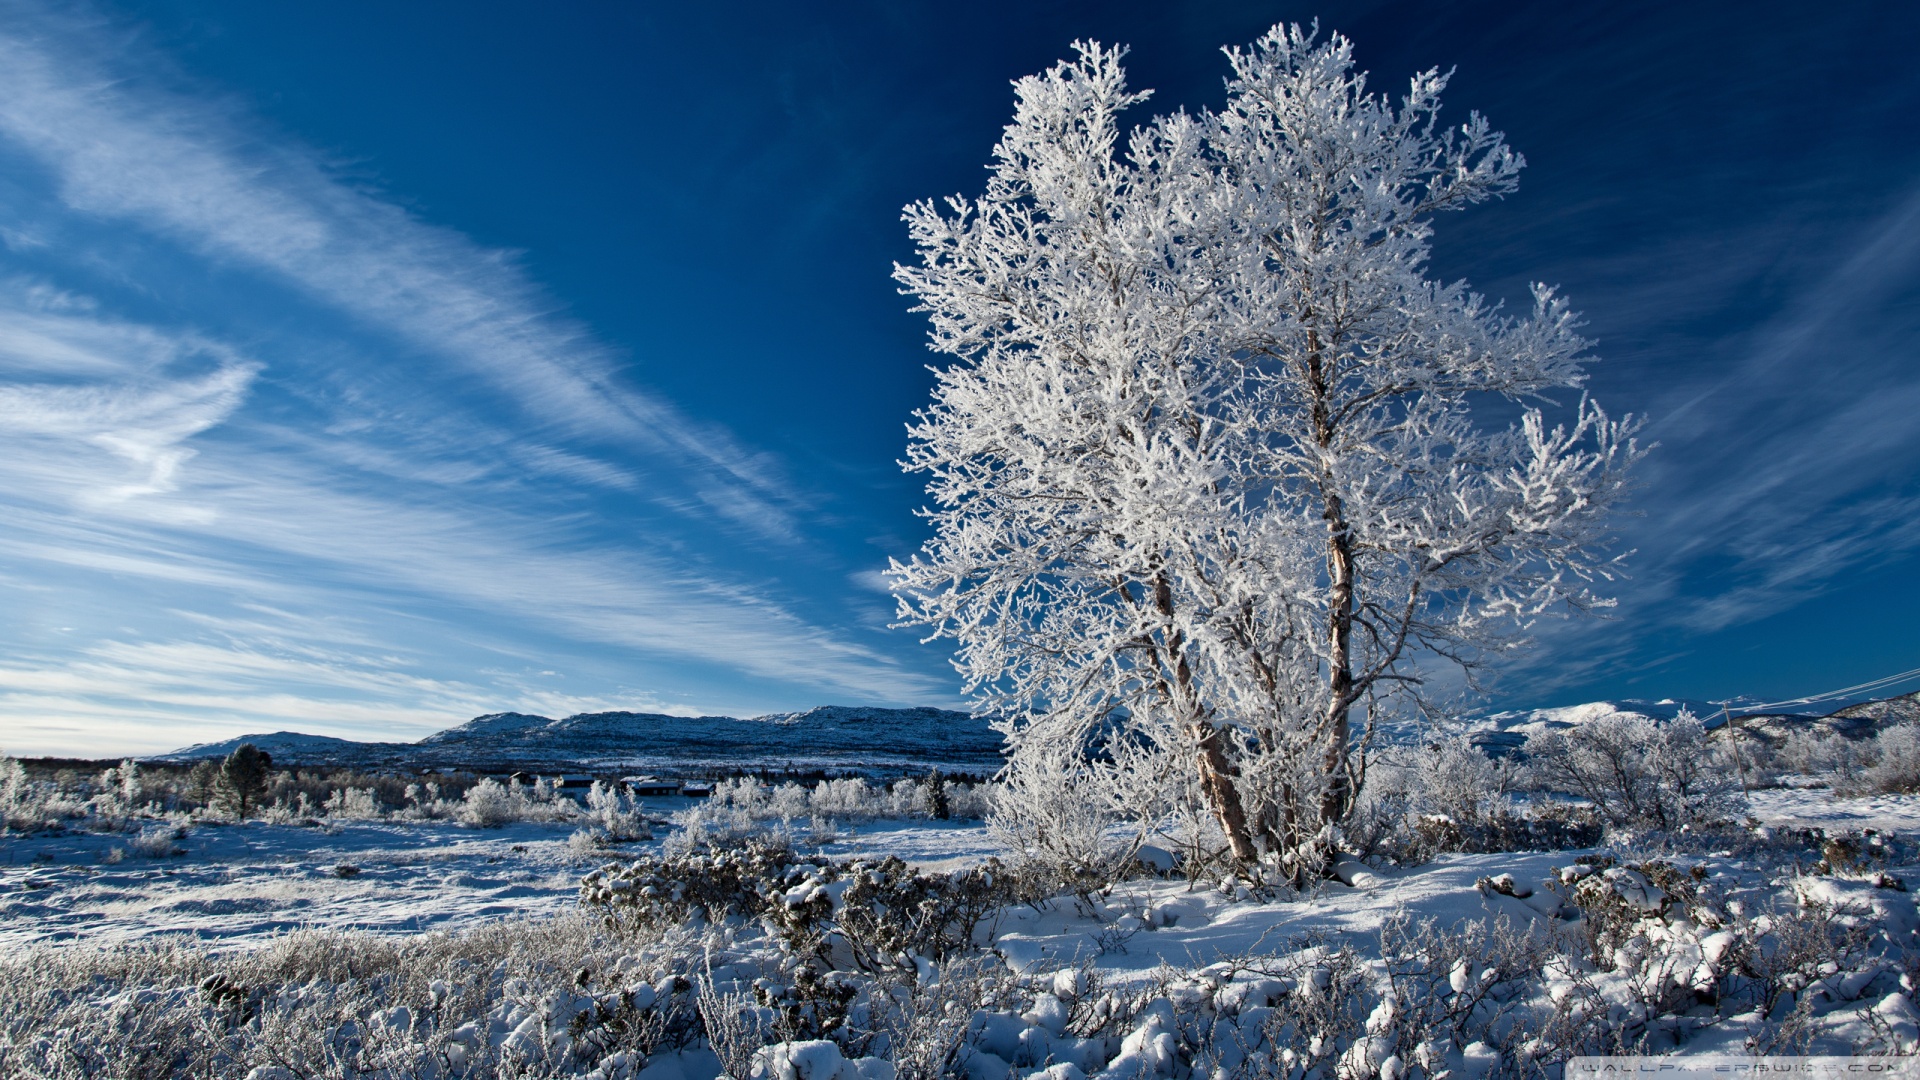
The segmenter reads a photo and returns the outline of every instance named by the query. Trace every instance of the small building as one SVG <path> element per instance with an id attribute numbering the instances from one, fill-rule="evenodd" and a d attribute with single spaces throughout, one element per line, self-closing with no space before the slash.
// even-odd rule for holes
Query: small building
<path id="1" fill-rule="evenodd" d="M 681 786 L 680 793 L 685 796 L 693 798 L 703 798 L 708 797 L 712 794 L 713 786 L 710 782 L 702 781 L 690 781 Z"/>
<path id="2" fill-rule="evenodd" d="M 568 791 L 583 791 L 591 788 L 594 781 L 593 776 L 582 774 L 564 774 L 555 778 L 556 787 L 561 790 Z"/>
<path id="3" fill-rule="evenodd" d="M 650 776 L 631 776 L 621 778 L 620 784 L 635 797 L 670 797 L 682 794 L 682 786 L 678 781 L 662 779 Z"/>

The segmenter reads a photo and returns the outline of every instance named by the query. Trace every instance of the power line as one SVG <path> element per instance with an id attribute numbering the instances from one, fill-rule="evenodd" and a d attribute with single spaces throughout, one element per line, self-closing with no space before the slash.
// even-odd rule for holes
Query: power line
<path id="1" fill-rule="evenodd" d="M 1905 682 L 1920 678 L 1920 667 L 1826 693 L 1762 704 L 1742 707 L 1743 715 L 1783 707 L 1809 704 L 1883 689 Z"/>

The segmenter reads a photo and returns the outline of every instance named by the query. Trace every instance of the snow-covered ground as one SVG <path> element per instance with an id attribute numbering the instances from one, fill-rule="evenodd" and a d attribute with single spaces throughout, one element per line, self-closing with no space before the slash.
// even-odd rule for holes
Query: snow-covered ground
<path id="1" fill-rule="evenodd" d="M 1908 836 L 1920 836 L 1920 794 L 1879 795 L 1837 799 L 1828 788 L 1821 787 L 1784 787 L 1751 792 L 1748 797 L 1749 812 L 1764 823 L 1816 827 L 1830 831 L 1871 829 Z"/>
<path id="2" fill-rule="evenodd" d="M 568 848 L 577 825 L 524 823 L 479 830 L 438 822 L 367 822 L 319 828 L 257 823 L 195 826 L 181 842 L 181 855 L 153 859 L 132 854 L 125 834 L 9 835 L 0 844 L 0 946 L 39 941 L 115 942 L 178 932 L 240 945 L 306 926 L 398 933 L 467 927 L 502 917 L 551 914 L 574 907 L 581 874 L 604 862 L 658 849 L 659 840 L 583 855 Z M 1395 908 L 1449 923 L 1515 907 L 1519 901 L 1474 892 L 1475 878 L 1505 872 L 1531 883 L 1576 853 L 1451 856 L 1397 875 L 1375 874 L 1373 885 L 1351 890 L 1333 884 L 1302 903 L 1224 914 L 1217 896 L 1201 901 L 1162 895 L 1170 886 L 1123 885 L 1108 906 L 1184 905 L 1194 911 L 1154 937 L 1153 955 L 1175 960 L 1247 949 L 1262 934 L 1370 931 Z M 981 822 L 905 820 L 845 826 L 819 851 L 830 858 L 895 855 L 926 869 L 946 871 L 982 861 L 996 851 Z M 1750 812 L 1765 823 L 1857 830 L 1869 828 L 1920 838 L 1920 795 L 1836 799 L 1824 788 L 1796 788 L 1753 792 Z M 1009 956 L 1032 950 L 1070 955 L 1091 945 L 1059 925 L 1033 923 L 1028 911 L 1006 923 Z M 1100 963 L 1127 966 L 1146 940 Z M 118 862 L 109 861 L 115 848 L 128 853 Z"/>
<path id="3" fill-rule="evenodd" d="M 351 823 L 328 828 L 253 823 L 192 827 L 175 857 L 147 858 L 132 854 L 125 834 L 9 835 L 0 838 L 0 947 L 36 941 L 113 942 L 180 933 L 232 943 L 254 942 L 294 929 L 317 927 L 399 933 L 462 928 L 502 917 L 550 914 L 573 907 L 582 873 L 606 861 L 658 848 L 658 843 L 624 845 L 596 854 L 575 854 L 567 843 L 578 824 L 519 823 L 496 829 L 475 829 L 439 822 Z M 838 859 L 863 854 L 895 854 L 925 867 L 945 869 L 982 860 L 993 851 L 979 822 L 897 821 L 845 828 L 822 852 Z M 119 862 L 109 861 L 115 848 L 125 853 Z"/>
<path id="4" fill-rule="evenodd" d="M 107 861 L 112 850 L 126 847 L 126 836 L 75 834 L 0 838 L 6 866 L 0 873 L 0 946 L 47 939 L 105 943 L 174 932 L 241 942 L 304 927 L 360 928 L 393 933 L 455 927 L 504 916 L 550 913 L 572 902 L 583 865 L 565 846 L 572 826 L 524 824 L 478 831 L 440 823 L 355 823 L 329 829 L 252 823 L 219 827 L 197 826 L 180 842 L 185 854 L 162 858 L 126 857 L 116 864 Z"/>
<path id="5" fill-rule="evenodd" d="M 1912 843 L 1878 846 L 1894 862 L 1871 873 L 1797 876 L 1805 846 L 1756 857 L 1723 850 L 1657 863 L 1630 849 L 1576 868 L 1581 851 L 1443 855 L 1403 869 L 1339 868 L 1347 880 L 1275 897 L 1151 877 L 1119 882 L 1099 893 L 1003 908 L 973 933 L 992 953 L 954 955 L 939 968 L 920 955 L 912 997 L 897 998 L 838 958 L 834 977 L 864 988 L 867 1021 L 896 1032 L 880 1057 L 877 1041 L 854 1030 L 838 1043 L 771 1026 L 813 986 L 797 972 L 806 954 L 773 915 L 708 922 L 699 914 L 630 939 L 576 900 L 584 871 L 659 849 L 659 840 L 592 852 L 571 841 L 577 822 L 476 829 L 438 822 L 366 822 L 323 828 L 258 823 L 193 827 L 176 855 L 136 856 L 126 834 L 66 833 L 0 837 L 0 946 L 14 952 L 18 1040 L 0 1043 L 0 1062 L 86 1059 L 90 1040 L 126 1045 L 126 1023 L 161 1041 L 170 1027 L 212 1024 L 271 999 L 279 1014 L 191 1053 L 272 1072 L 323 1044 L 360 1062 L 342 1075 L 489 1075 L 496 1064 L 609 1080 L 702 1080 L 719 1072 L 723 1025 L 689 1037 L 693 1018 L 753 1017 L 759 1076 L 889 1080 L 919 1040 L 942 1038 L 971 1080 L 1259 1076 L 1282 1050 L 1323 1055 L 1305 1024 L 1333 1024 L 1343 1075 L 1380 1076 L 1478 1075 L 1502 1054 L 1592 1052 L 1620 1029 L 1649 1050 L 1739 1054 L 1762 1033 L 1776 1049 L 1800 1022 L 1806 1046 L 1825 1054 L 1920 1039 L 1910 958 L 1920 954 L 1920 912 L 1901 882 L 1920 881 Z M 982 824 L 916 819 L 837 828 L 819 856 L 897 855 L 930 870 L 975 865 L 994 851 Z M 1848 946 L 1828 936 L 1799 954 L 1805 1017 L 1737 996 L 1730 942 L 1770 940 L 1784 957 L 1793 932 L 1824 934 L 1821 911 L 1871 934 Z M 1920 796 L 1838 801 L 1822 788 L 1760 792 L 1750 808 L 1764 822 L 1920 834 Z M 792 909 L 829 896 L 835 914 L 857 910 L 841 871 L 810 855 L 755 888 Z M 215 950 L 88 950 L 68 945 L 136 942 L 189 934 Z M 119 952 L 151 974 L 122 986 L 109 958 Z M 1635 938 L 1601 946 L 1607 920 L 1624 917 Z M 375 938 L 293 934 L 304 929 L 374 931 Z M 1338 985 L 1322 1017 L 1314 987 Z M 1654 878 L 1693 904 L 1671 908 Z M 1620 962 L 1582 959 L 1602 947 Z"/>

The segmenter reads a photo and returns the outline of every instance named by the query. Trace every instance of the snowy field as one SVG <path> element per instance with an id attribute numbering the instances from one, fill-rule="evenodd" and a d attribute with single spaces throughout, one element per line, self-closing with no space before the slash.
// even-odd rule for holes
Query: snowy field
<path id="1" fill-rule="evenodd" d="M 79 833 L 0 836 L 0 947 L 46 941 L 104 944 L 179 933 L 234 944 L 256 943 L 291 930 L 318 928 L 400 933 L 467 928 L 504 917 L 552 914 L 575 907 L 581 874 L 604 862 L 656 850 L 660 842 L 628 844 L 586 857 L 568 850 L 575 824 L 517 823 L 490 830 L 437 822 L 349 823 L 320 828 L 254 822 L 194 826 L 178 844 L 183 854 L 158 859 L 127 855 L 110 863 L 114 849 L 126 850 L 126 835 Z M 816 849 L 833 858 L 892 853 L 935 870 L 981 861 L 992 849 L 979 822 L 898 821 L 838 829 L 840 840 Z"/>
<path id="2" fill-rule="evenodd" d="M 242 824 L 198 824 L 178 844 L 184 853 L 169 857 L 112 856 L 128 842 L 123 834 L 72 833 L 0 836 L 0 946 L 42 942 L 110 943 L 178 933 L 233 944 L 257 943 L 291 930 L 317 928 L 395 933 L 463 929 L 504 917 L 553 914 L 574 908 L 582 874 L 603 863 L 658 851 L 663 840 L 623 845 L 585 856 L 568 849 L 573 823 L 517 823 L 490 830 L 439 822 L 344 823 L 322 828 L 249 822 Z M 1507 872 L 1527 881 L 1571 860 L 1577 851 L 1546 854 L 1447 856 L 1397 877 L 1375 872 L 1373 885 L 1354 891 L 1330 883 L 1311 903 L 1258 917 L 1273 933 L 1367 930 L 1396 907 L 1450 921 L 1487 914 L 1481 899 L 1464 900 L 1477 876 Z M 834 842 L 807 848 L 831 859 L 896 855 L 925 870 L 948 871 L 982 862 L 996 851 L 981 822 L 913 819 L 837 827 Z M 1748 811 L 1764 823 L 1841 830 L 1873 829 L 1920 839 L 1920 794 L 1838 799 L 1825 788 L 1780 788 L 1752 793 Z M 1249 945 L 1244 933 L 1193 929 L 1195 918 L 1154 948 L 1171 959 Z M 1122 889 L 1114 903 L 1148 903 Z"/>
<path id="3" fill-rule="evenodd" d="M 912 1080 L 948 1076 L 979 1080 L 1256 1080 L 1411 1076 L 1480 1080 L 1560 1074 L 1537 1067 L 1577 1052 L 1835 1053 L 1920 1047 L 1920 1012 L 1913 1005 L 1920 913 L 1903 883 L 1920 881 L 1920 795 L 1840 799 L 1821 787 L 1758 791 L 1747 808 L 1763 825 L 1697 837 L 1612 835 L 1603 849 L 1446 854 L 1392 869 L 1347 862 L 1301 893 L 1135 875 L 1081 892 L 995 902 L 946 957 L 859 930 L 860 913 L 910 910 L 912 881 L 865 878 L 843 860 L 894 855 L 939 875 L 988 866 L 996 847 L 979 821 L 885 820 L 812 829 L 794 821 L 795 854 L 729 884 L 751 915 L 670 869 L 673 836 L 583 851 L 577 822 L 519 822 L 492 829 L 422 821 L 191 825 L 174 855 L 129 853 L 127 833 L 62 832 L 0 837 L 0 937 L 11 973 L 0 994 L 23 1026 L 0 1037 L 0 1072 L 30 1076 L 178 1075 L 184 1060 L 221 1063 L 248 1080 L 330 1077 L 580 1076 L 598 1080 Z M 1877 870 L 1821 873 L 1805 827 L 1893 833 Z M 639 864 L 665 869 L 673 896 L 642 892 Z M 596 904 L 582 904 L 582 878 L 613 864 L 635 868 L 595 879 Z M 753 844 L 739 838 L 722 849 L 750 861 Z"/>

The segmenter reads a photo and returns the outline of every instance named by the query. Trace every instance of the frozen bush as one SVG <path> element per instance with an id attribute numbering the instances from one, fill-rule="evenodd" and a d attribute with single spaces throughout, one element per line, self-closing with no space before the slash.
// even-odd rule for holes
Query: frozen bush
<path id="1" fill-rule="evenodd" d="M 809 821 L 815 842 L 830 838 L 834 823 L 851 823 L 931 817 L 934 806 L 928 782 L 904 778 L 884 787 L 860 778 L 825 779 L 810 789 L 792 781 L 773 787 L 750 777 L 719 780 L 709 797 L 672 817 L 679 830 L 668 842 L 678 850 L 689 851 L 769 833 L 785 834 L 795 821 Z M 949 816 L 978 819 L 988 813 L 990 786 L 944 782 Z"/>
<path id="2" fill-rule="evenodd" d="M 670 853 L 687 853 L 752 840 L 774 841 L 784 846 L 791 843 L 790 833 L 783 827 L 769 827 L 745 809 L 723 803 L 707 802 L 677 813 L 671 818 L 678 829 L 666 839 L 665 848 Z"/>
<path id="3" fill-rule="evenodd" d="M 334 820 L 363 821 L 382 820 L 385 816 L 377 802 L 373 790 L 366 788 L 342 788 L 333 792 L 323 807 L 326 816 Z"/>
<path id="4" fill-rule="evenodd" d="M 425 783 L 409 783 L 404 790 L 405 805 L 402 813 L 408 820 L 445 820 L 458 818 L 464 805 L 464 797 L 457 799 L 447 797 L 439 781 L 429 781 Z"/>
<path id="5" fill-rule="evenodd" d="M 1142 837 L 1137 833 L 1130 837 L 1120 827 L 1124 821 L 1106 794 L 1107 785 L 1072 748 L 1034 747 L 1011 761 L 995 791 L 994 806 L 987 820 L 990 836 L 1017 861 L 1022 873 L 1082 887 L 1100 887 L 1125 877 Z"/>
<path id="6" fill-rule="evenodd" d="M 1492 759 L 1463 735 L 1449 735 L 1423 748 L 1415 757 L 1413 766 L 1416 806 L 1419 812 L 1444 815 L 1465 825 L 1476 825 L 1502 808 L 1503 798 L 1514 786 L 1513 768 L 1507 762 Z"/>
<path id="7" fill-rule="evenodd" d="M 153 825 L 143 830 L 127 843 L 131 853 L 144 858 L 163 858 L 185 853 L 179 845 L 178 841 L 185 838 L 187 831 L 184 826 L 176 827 Z"/>
<path id="8" fill-rule="evenodd" d="M 876 810 L 892 808 L 883 792 L 876 792 L 864 779 L 858 778 L 824 779 L 812 789 L 808 801 L 809 812 L 816 816 L 854 820 L 872 816 Z"/>
<path id="9" fill-rule="evenodd" d="M 997 910 L 1020 897 L 1015 878 L 997 862 L 948 874 L 923 874 L 897 858 L 801 864 L 790 848 L 758 841 L 729 847 L 643 858 L 624 865 L 612 863 L 586 876 L 579 895 L 583 906 L 603 913 L 611 925 L 665 928 L 688 922 L 715 923 L 734 915 L 762 920 L 792 954 L 814 958 L 829 969 L 881 970 L 914 966 L 913 958 L 938 960 L 973 947 L 975 930 Z"/>
<path id="10" fill-rule="evenodd" d="M 1726 818 L 1739 812 L 1734 771 L 1697 718 L 1684 711 L 1665 725 L 1631 713 L 1606 716 L 1563 731 L 1549 731 L 1532 736 L 1524 747 L 1538 786 L 1587 798 L 1611 823 L 1665 829 Z"/>
<path id="11" fill-rule="evenodd" d="M 463 801 L 459 817 L 462 824 L 478 828 L 496 828 L 514 820 L 513 798 L 506 786 L 490 778 L 485 778 L 468 790 Z"/>
<path id="12" fill-rule="evenodd" d="M 494 828 L 516 821 L 562 822 L 580 818 L 578 805 L 561 795 L 556 783 L 543 777 L 531 786 L 512 781 L 504 785 L 491 778 L 484 778 L 466 792 L 458 813 L 460 823 L 477 828 Z"/>
<path id="13" fill-rule="evenodd" d="M 1590 847 L 1603 839 L 1604 825 L 1593 809 L 1545 799 L 1518 802 L 1507 795 L 1522 782 L 1522 771 L 1507 761 L 1494 761 L 1464 738 L 1454 737 L 1423 746 L 1391 749 L 1370 767 L 1360 800 L 1341 837 L 1344 849 L 1366 860 L 1408 866 L 1421 864 L 1442 853 L 1569 849 Z"/>
<path id="14" fill-rule="evenodd" d="M 1870 752 L 1872 763 L 1850 777 L 1842 773 L 1835 786 L 1839 794 L 1868 793 L 1904 793 L 1920 791 L 1920 724 L 1909 723 L 1886 728 L 1872 738 Z"/>
<path id="15" fill-rule="evenodd" d="M 1493 759 L 1461 733 L 1446 733 L 1423 745 L 1391 748 L 1369 767 L 1363 801 L 1379 803 L 1383 814 L 1438 815 L 1466 828 L 1475 827 L 1508 811 L 1506 795 L 1520 786 L 1516 768 L 1509 761 Z"/>
<path id="16" fill-rule="evenodd" d="M 789 781 L 773 789 L 767 806 L 771 816 L 785 823 L 810 816 L 811 804 L 809 791 L 797 783 Z"/>
<path id="17" fill-rule="evenodd" d="M 995 798 L 994 786 L 991 782 L 974 784 L 950 782 L 947 786 L 947 798 L 952 818 L 977 821 L 983 820 L 991 813 Z"/>
<path id="18" fill-rule="evenodd" d="M 138 763 L 128 758 L 117 766 L 103 770 L 95 784 L 96 792 L 87 804 L 93 819 L 89 826 L 106 831 L 115 831 L 126 827 L 129 820 L 143 804 L 144 788 L 141 779 Z"/>
<path id="19" fill-rule="evenodd" d="M 40 828 L 46 819 L 38 807 L 33 788 L 22 763 L 13 758 L 2 758 L 0 762 L 0 826 L 7 830 Z"/>
<path id="20" fill-rule="evenodd" d="M 694 920 L 711 924 L 734 914 L 757 918 L 776 899 L 775 886 L 784 886 L 796 861 L 791 847 L 755 840 L 723 847 L 645 857 L 626 864 L 611 863 L 587 875 L 581 884 L 580 904 L 605 916 L 612 925 L 663 929 Z"/>
<path id="21" fill-rule="evenodd" d="M 1777 762 L 1788 770 L 1805 776 L 1829 780 L 1852 777 L 1872 764 L 1876 758 L 1872 741 L 1851 739 L 1829 729 L 1794 730 L 1784 739 L 1776 756 Z"/>
<path id="22" fill-rule="evenodd" d="M 778 901 L 767 908 L 768 921 L 792 952 L 813 956 L 830 968 L 850 967 L 869 972 L 898 968 L 914 969 L 915 960 L 941 960 L 973 946 L 975 932 L 994 912 L 1019 898 L 1012 876 L 998 861 L 945 875 L 919 872 L 896 857 L 798 868 L 798 881 L 790 871 Z"/>
<path id="23" fill-rule="evenodd" d="M 587 798 L 589 817 L 603 836 L 612 842 L 629 842 L 652 839 L 652 833 L 641 805 L 627 790 L 595 780 L 589 790 Z"/>
<path id="24" fill-rule="evenodd" d="M 318 1076 L 331 1077 L 544 1077 L 592 1075 L 629 1079 L 656 1053 L 698 1049 L 703 1042 L 690 975 L 703 969 L 705 941 L 682 937 L 611 937 L 595 920 L 575 915 L 543 920 L 508 920 L 463 933 L 396 938 L 334 931 L 298 931 L 257 950 L 220 950 L 186 940 L 111 947 L 28 947 L 0 959 L 0 1075 L 25 1078 Z"/>
<path id="25" fill-rule="evenodd" d="M 300 790 L 276 800 L 262 811 L 261 817 L 270 824 L 281 825 L 316 825 L 323 807 L 315 804 L 308 792 Z"/>
<path id="26" fill-rule="evenodd" d="M 598 828 L 588 828 L 575 831 L 568 836 L 567 851 L 570 857 L 581 859 L 604 857 L 611 844 L 610 838 Z"/>
<path id="27" fill-rule="evenodd" d="M 92 809 L 89 801 L 80 790 L 64 790 L 58 780 L 35 779 L 19 759 L 0 759 L 0 811 L 4 811 L 4 819 L 0 823 L 5 829 L 29 832 L 62 828 L 65 822 L 86 817 Z M 83 787 L 76 777 L 76 787 Z"/>

